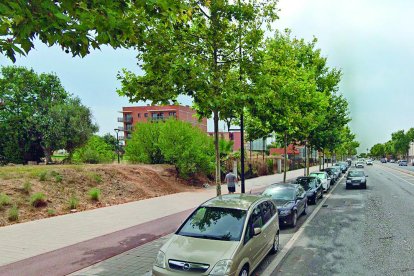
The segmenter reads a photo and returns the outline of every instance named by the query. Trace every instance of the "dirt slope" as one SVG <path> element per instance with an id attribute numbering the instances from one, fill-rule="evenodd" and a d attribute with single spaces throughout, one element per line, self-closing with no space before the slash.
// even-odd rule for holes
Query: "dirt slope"
<path id="1" fill-rule="evenodd" d="M 48 217 L 70 213 L 71 209 L 69 203 L 70 198 L 76 198 L 78 202 L 76 212 L 160 196 L 175 193 L 199 189 L 205 181 L 200 179 L 196 184 L 177 178 L 175 169 L 167 165 L 57 165 L 53 166 L 28 166 L 0 167 L 0 193 L 6 194 L 11 201 L 9 205 L 0 206 L 0 226 Z M 46 202 L 44 206 L 36 208 L 30 205 L 30 199 L 34 194 L 39 192 L 45 194 Z M 8 220 L 9 211 L 14 204 L 19 208 L 19 219 L 15 222 Z M 90 189 L 95 187 L 100 189 L 101 193 L 99 201 L 92 200 L 89 194 Z M 31 187 L 30 191 L 26 188 Z"/>

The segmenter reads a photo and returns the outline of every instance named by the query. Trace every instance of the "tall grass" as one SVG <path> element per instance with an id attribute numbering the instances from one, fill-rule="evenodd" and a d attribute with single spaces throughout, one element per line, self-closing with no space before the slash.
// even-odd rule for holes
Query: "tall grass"
<path id="1" fill-rule="evenodd" d="M 92 200 L 99 201 L 101 192 L 101 190 L 95 187 L 91 189 L 90 188 L 89 193 L 90 197 Z"/>

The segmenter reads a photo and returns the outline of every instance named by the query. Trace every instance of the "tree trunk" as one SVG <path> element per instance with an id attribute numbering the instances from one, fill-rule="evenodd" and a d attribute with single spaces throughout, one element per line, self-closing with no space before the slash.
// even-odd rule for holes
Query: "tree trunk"
<path id="1" fill-rule="evenodd" d="M 309 146 L 306 146 L 305 148 L 307 152 L 306 157 L 307 158 L 306 163 L 307 163 L 306 168 L 306 175 L 309 175 L 310 159 L 309 156 L 310 155 Z"/>
<path id="2" fill-rule="evenodd" d="M 265 143 L 266 139 L 267 138 L 263 137 L 263 143 L 262 147 L 263 153 L 263 162 L 265 159 Z"/>
<path id="3" fill-rule="evenodd" d="M 287 163 L 287 134 L 285 131 L 284 144 L 284 169 L 283 182 L 286 183 Z"/>
<path id="4" fill-rule="evenodd" d="M 213 111 L 214 117 L 214 143 L 215 147 L 216 163 L 216 174 L 215 178 L 216 182 L 216 186 L 217 196 L 221 195 L 221 181 L 220 162 L 219 142 L 218 130 L 218 126 L 219 120 L 218 111 L 216 110 Z"/>
<path id="5" fill-rule="evenodd" d="M 322 153 L 322 159 L 323 169 L 325 169 L 325 153 L 323 148 Z"/>
<path id="6" fill-rule="evenodd" d="M 51 149 L 47 147 L 41 146 L 43 150 L 45 157 L 45 164 L 48 164 L 52 162 L 51 155 L 52 157 L 52 151 Z"/>

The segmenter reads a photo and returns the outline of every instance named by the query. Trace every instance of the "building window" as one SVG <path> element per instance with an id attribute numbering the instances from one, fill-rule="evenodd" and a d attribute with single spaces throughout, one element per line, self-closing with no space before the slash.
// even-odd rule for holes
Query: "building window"
<path id="1" fill-rule="evenodd" d="M 169 116 L 174 116 L 175 117 L 176 116 L 176 112 L 169 112 Z"/>
<path id="2" fill-rule="evenodd" d="M 148 117 L 148 113 L 144 113 L 144 117 Z"/>
<path id="3" fill-rule="evenodd" d="M 139 114 L 138 112 L 137 117 L 140 118 L 140 113 Z"/>

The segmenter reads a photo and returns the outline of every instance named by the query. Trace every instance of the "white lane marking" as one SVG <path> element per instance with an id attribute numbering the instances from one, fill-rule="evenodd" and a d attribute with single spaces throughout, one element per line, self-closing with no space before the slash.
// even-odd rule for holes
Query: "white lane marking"
<path id="1" fill-rule="evenodd" d="M 339 180 L 331 191 L 326 195 L 322 201 L 315 209 L 312 213 L 306 220 L 305 222 L 292 237 L 276 256 L 276 257 L 268 266 L 263 272 L 262 275 L 271 275 L 272 273 L 279 265 L 283 260 L 288 253 L 292 248 L 294 244 L 299 238 L 303 232 L 304 230 L 313 219 L 322 207 L 326 201 L 334 191 L 341 183 L 342 179 L 344 178 L 345 174 L 343 174 L 343 175 Z"/>
<path id="2" fill-rule="evenodd" d="M 403 178 L 400 177 L 392 173 L 388 170 L 382 169 L 384 171 L 403 181 L 409 184 L 414 186 L 414 183 L 412 183 Z M 414 178 L 414 177 L 412 178 L 413 180 Z"/>

